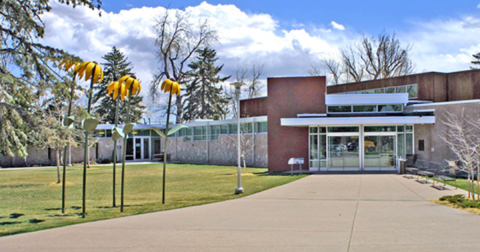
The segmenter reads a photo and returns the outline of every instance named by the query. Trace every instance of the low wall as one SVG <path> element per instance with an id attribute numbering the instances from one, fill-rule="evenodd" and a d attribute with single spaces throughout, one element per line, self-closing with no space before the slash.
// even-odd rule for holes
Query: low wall
<path id="1" fill-rule="evenodd" d="M 175 162 L 201 164 L 224 165 L 237 165 L 237 140 L 236 135 L 232 134 L 233 135 L 220 135 L 216 141 L 184 141 L 184 137 L 169 138 L 168 148 L 171 155 L 171 160 Z M 252 167 L 268 167 L 268 152 L 267 133 L 261 133 L 259 134 L 247 134 L 242 137 L 241 144 L 246 150 L 246 165 Z"/>

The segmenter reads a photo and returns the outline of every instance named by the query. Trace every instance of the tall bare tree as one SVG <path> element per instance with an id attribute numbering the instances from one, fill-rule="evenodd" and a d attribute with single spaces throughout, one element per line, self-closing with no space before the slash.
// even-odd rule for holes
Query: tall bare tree
<path id="1" fill-rule="evenodd" d="M 475 192 L 474 188 L 475 172 L 477 175 L 477 200 L 480 200 L 480 195 L 478 192 L 480 189 L 480 179 L 478 175 L 480 172 L 480 141 L 478 137 L 480 133 L 480 118 L 478 114 L 474 117 L 465 114 L 465 109 L 462 109 L 462 113 L 459 115 L 446 111 L 444 118 L 441 118 L 446 130 L 441 137 L 446 143 L 451 151 L 455 154 L 462 164 L 461 169 L 468 173 L 468 196 L 475 200 Z"/>
<path id="2" fill-rule="evenodd" d="M 245 91 L 248 99 L 259 97 L 262 91 L 265 87 L 265 83 L 263 82 L 261 78 L 265 73 L 265 67 L 264 63 L 253 62 L 253 63 L 246 65 L 237 67 L 235 71 L 235 81 L 238 82 L 245 83 L 246 85 Z"/>
<path id="3" fill-rule="evenodd" d="M 410 74 L 414 71 L 414 65 L 412 61 L 409 57 L 410 46 L 402 47 L 400 42 L 396 37 L 395 33 L 389 34 L 383 32 L 376 38 L 365 35 L 351 45 L 345 47 L 340 50 L 340 59 L 326 58 L 322 60 L 328 73 L 333 77 L 331 84 L 339 84 L 342 82 L 358 82 L 366 80 L 373 80 Z"/>
<path id="4" fill-rule="evenodd" d="M 201 21 L 197 24 L 194 24 L 185 13 L 179 11 L 172 15 L 173 11 L 166 10 L 157 20 L 154 26 L 157 35 L 156 44 L 157 57 L 160 63 L 160 67 L 151 86 L 150 93 L 154 102 L 160 93 L 158 92 L 161 84 L 166 78 L 176 81 L 184 88 L 187 80 L 187 69 L 185 69 L 196 50 L 208 46 L 217 41 L 217 31 L 208 25 L 207 20 Z M 175 106 L 172 110 L 176 117 L 176 122 L 181 124 L 183 112 L 182 101 L 183 95 L 178 95 L 175 102 Z"/>

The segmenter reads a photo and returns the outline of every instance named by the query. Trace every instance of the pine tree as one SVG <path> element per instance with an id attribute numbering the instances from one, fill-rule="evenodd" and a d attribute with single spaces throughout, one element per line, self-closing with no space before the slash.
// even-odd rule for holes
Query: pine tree
<path id="1" fill-rule="evenodd" d="M 474 66 L 471 67 L 471 69 L 479 69 L 479 68 L 475 66 L 476 65 L 480 65 L 480 52 L 471 56 L 475 57 L 474 58 L 474 60 L 470 62 L 473 64 L 474 64 Z"/>
<path id="2" fill-rule="evenodd" d="M 114 124 L 115 120 L 115 103 L 120 102 L 119 114 L 123 116 L 119 116 L 119 123 L 121 124 L 125 123 L 127 108 L 126 110 L 128 100 L 121 102 L 118 98 L 115 102 L 111 97 L 107 97 L 107 90 L 105 87 L 110 83 L 118 80 L 125 75 L 133 75 L 131 67 L 129 67 L 131 63 L 125 55 L 114 46 L 111 51 L 101 58 L 107 62 L 102 64 L 104 67 L 104 75 L 105 77 L 102 84 L 93 97 L 93 102 L 97 104 L 94 108 L 94 113 L 97 113 L 103 116 L 103 122 L 106 123 Z M 145 106 L 141 105 L 144 97 L 132 96 L 130 101 L 131 107 L 130 118 L 133 118 L 133 121 L 137 121 L 141 119 Z"/>
<path id="3" fill-rule="evenodd" d="M 0 93 L 0 155 L 27 157 L 26 146 L 32 132 L 39 131 L 34 112 L 40 104 L 41 99 L 53 89 L 65 86 L 50 69 L 53 65 L 67 58 L 75 58 L 62 50 L 43 45 L 37 41 L 44 36 L 45 25 L 41 18 L 42 14 L 51 10 L 50 1 L 46 0 L 25 1 L 11 0 L 1 0 L 0 5 L 0 17 L 1 21 L 0 38 Z M 92 9 L 100 9 L 101 0 L 59 0 L 60 3 L 76 5 L 85 5 Z"/>
<path id="4" fill-rule="evenodd" d="M 218 67 L 214 65 L 218 58 L 216 58 L 216 50 L 207 48 L 196 50 L 197 56 L 197 60 L 187 65 L 192 69 L 187 73 L 191 81 L 187 85 L 184 103 L 183 106 L 184 109 L 183 120 L 205 119 L 213 119 L 218 120 L 228 113 L 227 109 L 229 101 L 230 100 L 222 96 L 223 88 L 216 85 L 227 80 L 231 77 L 229 76 L 222 78 L 218 76 L 224 65 Z"/>

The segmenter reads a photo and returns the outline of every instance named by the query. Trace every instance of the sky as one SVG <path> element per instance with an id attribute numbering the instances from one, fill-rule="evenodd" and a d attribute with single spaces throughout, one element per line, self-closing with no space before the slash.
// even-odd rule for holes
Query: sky
<path id="1" fill-rule="evenodd" d="M 376 36 L 383 31 L 390 33 L 394 32 L 404 47 L 410 46 L 410 56 L 416 66 L 416 72 L 426 72 L 430 71 L 447 72 L 466 70 L 471 66 L 472 54 L 480 52 L 480 0 L 474 1 L 469 0 L 455 1 L 439 0 L 367 1 L 339 0 L 333 1 L 279 0 L 197 1 L 193 0 L 173 1 L 119 0 L 103 0 L 101 17 L 94 11 L 81 7 L 73 8 L 52 1 L 53 10 L 41 16 L 46 26 L 45 37 L 42 42 L 55 47 L 63 49 L 84 59 L 102 62 L 101 57 L 110 51 L 114 45 L 125 54 L 132 63 L 134 72 L 142 82 L 143 88 L 142 92 L 145 96 L 154 75 L 160 66 L 155 56 L 155 33 L 152 28 L 157 17 L 164 12 L 166 6 L 172 11 L 186 12 L 194 23 L 206 19 L 218 32 L 219 42 L 212 47 L 217 51 L 218 65 L 225 64 L 221 74 L 232 75 L 238 67 L 259 63 L 266 65 L 263 78 L 289 76 L 307 76 L 311 65 L 320 65 L 320 58 L 338 57 L 340 48 L 350 45 L 363 35 Z"/>

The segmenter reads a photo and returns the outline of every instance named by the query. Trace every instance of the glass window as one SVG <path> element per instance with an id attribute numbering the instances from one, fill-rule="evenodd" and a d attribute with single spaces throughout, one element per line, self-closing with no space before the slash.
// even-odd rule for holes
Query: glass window
<path id="1" fill-rule="evenodd" d="M 396 130 L 396 126 L 365 126 L 364 128 L 365 132 L 395 132 Z"/>
<path id="2" fill-rule="evenodd" d="M 214 126 L 210 126 L 210 140 L 218 140 L 218 137 L 220 133 L 220 125 L 216 125 Z"/>
<path id="3" fill-rule="evenodd" d="M 406 128 L 406 132 L 413 132 L 413 126 L 411 125 L 407 125 Z"/>
<path id="4" fill-rule="evenodd" d="M 405 142 L 404 136 L 405 134 L 401 133 L 403 134 L 398 134 L 397 141 L 398 156 L 401 157 L 405 158 L 405 146 L 404 142 Z"/>
<path id="5" fill-rule="evenodd" d="M 351 112 L 351 106 L 328 106 L 328 112 L 331 113 L 347 113 Z"/>
<path id="6" fill-rule="evenodd" d="M 253 132 L 252 123 L 241 123 L 241 133 L 251 133 Z"/>
<path id="7" fill-rule="evenodd" d="M 381 112 L 401 112 L 403 106 L 400 104 L 393 104 L 391 105 L 378 105 L 378 111 Z"/>
<path id="8" fill-rule="evenodd" d="M 406 153 L 404 154 L 413 154 L 413 134 L 406 134 Z"/>
<path id="9" fill-rule="evenodd" d="M 191 141 L 192 139 L 192 135 L 193 131 L 192 127 L 188 127 L 190 128 L 186 128 L 186 134 L 184 140 L 185 141 Z"/>
<path id="10" fill-rule="evenodd" d="M 384 93 L 384 89 L 382 88 L 378 89 L 375 89 L 375 93 Z"/>
<path id="11" fill-rule="evenodd" d="M 326 133 L 326 127 L 319 127 L 319 133 Z"/>
<path id="12" fill-rule="evenodd" d="M 364 93 L 367 94 L 374 94 L 375 92 L 375 90 L 371 89 L 369 90 L 365 90 Z"/>
<path id="13" fill-rule="evenodd" d="M 112 130 L 106 130 L 106 137 L 112 137 Z"/>
<path id="14" fill-rule="evenodd" d="M 407 91 L 409 95 L 409 99 L 413 99 L 418 98 L 418 85 L 416 84 L 411 85 L 407 86 Z"/>
<path id="15" fill-rule="evenodd" d="M 364 94 L 364 91 L 355 91 L 355 94 Z"/>
<path id="16" fill-rule="evenodd" d="M 259 133 L 263 133 L 269 131 L 267 130 L 268 126 L 267 122 L 257 122 L 256 125 L 256 132 Z"/>
<path id="17" fill-rule="evenodd" d="M 319 158 L 318 155 L 318 135 L 310 135 L 310 160 L 317 160 Z"/>
<path id="18" fill-rule="evenodd" d="M 318 133 L 318 127 L 310 127 L 310 133 Z"/>
<path id="19" fill-rule="evenodd" d="M 207 130 L 206 126 L 203 126 L 199 127 L 194 127 L 194 140 L 197 141 L 206 140 L 206 136 L 207 134 L 206 130 Z"/>
<path id="20" fill-rule="evenodd" d="M 134 134 L 138 136 L 150 136 L 150 130 L 136 130 Z"/>
<path id="21" fill-rule="evenodd" d="M 353 112 L 377 112 L 377 106 L 375 105 L 365 105 L 361 106 L 353 106 Z"/>
<path id="22" fill-rule="evenodd" d="M 326 135 L 319 135 L 319 149 L 320 147 L 319 156 L 320 154 L 319 158 L 322 159 L 326 159 Z M 322 166 L 325 167 L 325 166 L 326 165 Z"/>
<path id="23" fill-rule="evenodd" d="M 237 132 L 237 124 L 229 124 L 229 134 L 236 134 Z"/>
<path id="24" fill-rule="evenodd" d="M 331 132 L 359 132 L 359 127 L 328 127 L 328 131 Z"/>
<path id="25" fill-rule="evenodd" d="M 386 88 L 385 89 L 385 93 L 395 93 L 395 87 L 388 87 Z"/>
<path id="26" fill-rule="evenodd" d="M 404 132 L 404 128 L 406 127 L 403 126 L 397 126 L 397 131 L 400 132 Z"/>
<path id="27" fill-rule="evenodd" d="M 228 125 L 220 125 L 220 134 L 228 134 Z"/>
<path id="28" fill-rule="evenodd" d="M 186 129 L 184 128 L 180 129 L 178 132 L 178 136 L 181 137 L 185 136 L 186 132 Z M 153 135 L 158 136 L 158 134 L 154 132 L 153 131 Z"/>
<path id="29" fill-rule="evenodd" d="M 407 93 L 407 87 L 405 86 L 400 86 L 396 87 L 396 93 Z"/>

